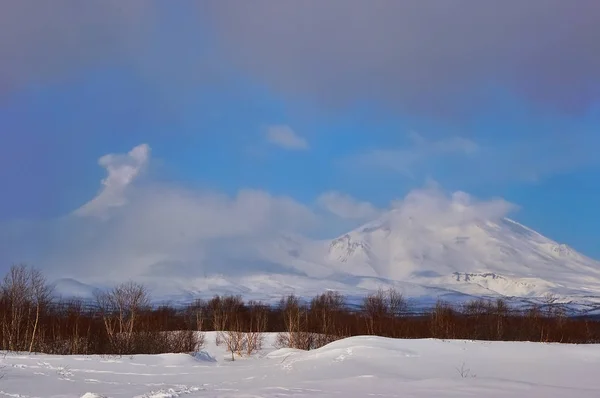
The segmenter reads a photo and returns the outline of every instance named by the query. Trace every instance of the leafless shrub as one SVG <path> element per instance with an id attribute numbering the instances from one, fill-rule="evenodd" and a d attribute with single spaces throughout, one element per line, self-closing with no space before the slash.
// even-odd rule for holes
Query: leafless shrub
<path id="1" fill-rule="evenodd" d="M 235 362 L 235 355 L 241 356 L 244 351 L 246 347 L 246 342 L 245 333 L 241 331 L 221 331 L 217 333 L 219 334 L 222 342 L 224 342 L 228 352 L 231 354 L 231 360 Z"/>
<path id="2" fill-rule="evenodd" d="M 196 342 L 194 351 L 198 351 L 205 347 L 205 340 L 206 336 L 204 332 L 196 332 L 195 335 Z"/>
<path id="3" fill-rule="evenodd" d="M 474 378 L 477 376 L 474 374 L 472 374 L 470 369 L 468 367 L 467 369 L 464 362 L 463 362 L 460 368 L 456 368 L 456 370 L 462 379 L 463 378 Z"/>
<path id="4" fill-rule="evenodd" d="M 248 304 L 249 314 L 249 326 L 245 336 L 246 342 L 246 353 L 249 357 L 253 352 L 261 350 L 264 337 L 264 333 L 267 327 L 268 317 L 268 310 L 267 306 L 259 302 L 250 301 Z"/>
<path id="5" fill-rule="evenodd" d="M 242 329 L 238 314 L 230 314 L 234 316 L 234 319 L 230 319 L 230 324 L 231 329 L 226 331 L 220 331 L 216 334 L 220 337 L 220 340 L 226 344 L 227 351 L 231 353 L 231 360 L 234 361 L 235 359 L 235 355 L 241 356 L 245 350 L 247 345 L 246 333 Z"/>

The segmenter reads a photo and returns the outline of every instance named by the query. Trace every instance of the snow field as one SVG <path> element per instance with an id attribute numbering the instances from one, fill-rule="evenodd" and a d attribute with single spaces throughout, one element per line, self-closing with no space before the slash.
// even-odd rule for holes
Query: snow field
<path id="1" fill-rule="evenodd" d="M 320 349 L 307 352 L 295 350 L 274 348 L 275 334 L 266 335 L 263 350 L 249 358 L 239 358 L 232 363 L 223 346 L 215 346 L 215 333 L 207 333 L 205 349 L 195 355 L 180 354 L 140 355 L 128 357 L 106 356 L 56 356 L 7 353 L 2 362 L 4 376 L 0 381 L 0 397 L 96 398 L 103 397 L 165 398 L 170 397 L 420 397 L 428 398 L 447 397 L 563 397 L 567 394 L 581 398 L 600 396 L 600 345 L 571 345 L 499 342 L 423 340 L 399 340 L 376 337 L 354 337 L 338 341 Z"/>

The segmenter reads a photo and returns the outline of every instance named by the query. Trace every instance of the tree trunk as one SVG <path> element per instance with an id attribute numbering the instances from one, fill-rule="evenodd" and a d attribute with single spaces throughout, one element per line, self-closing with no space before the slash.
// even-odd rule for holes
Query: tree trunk
<path id="1" fill-rule="evenodd" d="M 34 325 L 32 333 L 32 336 L 29 348 L 29 352 L 30 354 L 33 350 L 37 329 L 38 324 L 39 320 L 40 311 L 40 307 L 39 302 L 36 307 L 36 316 Z"/>

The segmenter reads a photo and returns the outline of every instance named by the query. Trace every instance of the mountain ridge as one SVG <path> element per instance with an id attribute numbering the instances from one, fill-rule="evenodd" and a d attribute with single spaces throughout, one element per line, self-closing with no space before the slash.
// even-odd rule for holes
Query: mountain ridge
<path id="1" fill-rule="evenodd" d="M 454 275 L 456 282 L 476 283 L 501 295 L 535 296 L 550 293 L 561 295 L 572 295 L 579 288 L 600 293 L 600 263 L 578 253 L 567 245 L 556 242 L 509 218 L 501 218 L 495 221 L 475 219 L 464 222 L 430 226 L 415 221 L 411 216 L 402 218 L 402 214 L 388 213 L 375 221 L 365 224 L 331 241 L 329 245 L 329 259 L 333 262 L 352 264 L 349 268 L 353 269 L 362 262 L 365 266 L 365 275 L 375 272 L 375 276 L 395 280 L 411 281 L 431 286 L 448 285 Z M 512 287 L 498 281 L 514 281 Z M 462 293 L 472 293 L 463 288 Z"/>

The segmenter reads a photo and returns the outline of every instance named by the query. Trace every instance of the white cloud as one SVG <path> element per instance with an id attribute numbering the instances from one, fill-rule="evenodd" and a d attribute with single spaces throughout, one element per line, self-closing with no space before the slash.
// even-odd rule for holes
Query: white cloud
<path id="1" fill-rule="evenodd" d="M 309 147 L 308 142 L 304 138 L 300 136 L 292 129 L 288 126 L 284 125 L 276 125 L 268 127 L 266 137 L 267 141 L 273 144 L 289 150 L 307 150 Z"/>
<path id="2" fill-rule="evenodd" d="M 286 196 L 274 196 L 265 191 L 244 189 L 232 196 L 222 193 L 148 182 L 142 186 L 135 184 L 135 180 L 150 161 L 150 147 L 141 144 L 126 154 L 110 154 L 102 157 L 98 163 L 107 170 L 107 177 L 102 180 L 102 189 L 95 198 L 65 217 L 45 222 L 32 222 L 19 225 L 0 225 L 0 235 L 5 237 L 5 249 L 0 260 L 26 261 L 43 269 L 51 278 L 72 277 L 82 279 L 118 280 L 146 275 L 166 274 L 173 276 L 193 278 L 208 273 L 247 273 L 258 246 L 285 232 L 304 232 L 314 227 L 319 220 L 310 208 Z M 241 267 L 239 257 L 248 260 Z"/>
<path id="3" fill-rule="evenodd" d="M 495 96 L 486 89 L 491 81 L 516 97 L 534 101 L 555 114 L 560 111 L 581 116 L 594 107 L 600 94 L 600 58 L 600 43 L 595 39 L 600 21 L 600 11 L 596 1 L 535 0 L 494 2 L 471 0 L 440 2 L 412 0 L 383 1 L 373 8 L 373 2 L 356 0 L 301 1 L 251 1 L 212 1 L 209 14 L 220 45 L 217 50 L 270 88 L 290 98 L 316 104 L 317 109 L 353 109 L 356 104 L 373 103 L 394 113 L 436 119 L 467 121 L 481 111 L 480 105 L 494 107 Z"/>
<path id="4" fill-rule="evenodd" d="M 432 185 L 424 188 L 411 191 L 404 199 L 392 202 L 391 207 L 393 212 L 419 226 L 424 226 L 430 228 L 464 225 L 479 221 L 497 221 L 506 216 L 517 209 L 516 205 L 499 198 L 487 200 L 477 200 L 467 193 L 460 191 L 455 192 L 450 195 L 446 194 L 439 186 Z"/>
<path id="5" fill-rule="evenodd" d="M 331 191 L 323 194 L 317 199 L 317 204 L 324 209 L 337 216 L 344 219 L 367 219 L 376 217 L 381 211 L 369 202 L 359 201 L 349 195 L 335 191 Z"/>
<path id="6" fill-rule="evenodd" d="M 80 216 L 104 216 L 110 208 L 122 206 L 126 203 L 125 191 L 129 186 L 142 171 L 149 161 L 150 155 L 150 147 L 146 144 L 142 144 L 132 149 L 128 154 L 110 154 L 103 156 L 99 159 L 98 163 L 107 170 L 108 176 L 100 182 L 103 187 L 99 194 L 93 199 L 75 211 L 74 214 Z"/>
<path id="7" fill-rule="evenodd" d="M 267 192 L 255 190 L 241 190 L 235 196 L 168 186 L 156 185 L 132 192 L 129 203 L 113 210 L 113 216 L 108 224 L 92 219 L 85 227 L 94 230 L 89 236 L 76 239 L 71 249 L 78 255 L 69 254 L 71 263 L 85 263 L 90 271 L 105 273 L 111 269 L 115 277 L 169 273 L 173 276 L 188 276 L 192 278 L 205 273 L 232 273 L 236 274 L 253 271 L 249 269 L 236 269 L 232 259 L 237 256 L 246 257 L 250 263 L 253 254 L 248 242 L 259 245 L 286 231 L 304 231 L 311 228 L 318 221 L 311 210 L 290 198 L 271 195 Z"/>
<path id="8" fill-rule="evenodd" d="M 218 274 L 229 276 L 269 272 L 284 272 L 292 266 L 300 273 L 304 267 L 319 267 L 318 258 L 309 264 L 302 261 L 285 263 L 286 258 L 289 262 L 288 245 L 277 240 L 282 236 L 309 236 L 327 229 L 334 230 L 332 224 L 357 223 L 380 216 L 384 212 L 368 202 L 359 201 L 343 193 L 332 191 L 318 197 L 315 204 L 331 213 L 318 216 L 312 208 L 285 196 L 275 196 L 264 191 L 244 189 L 234 195 L 149 182 L 142 186 L 134 183 L 141 170 L 151 161 L 149 147 L 142 145 L 123 155 L 113 154 L 102 157 L 100 162 L 109 175 L 102 181 L 103 189 L 94 199 L 77 211 L 59 219 L 43 222 L 0 224 L 0 262 L 7 264 L 24 261 L 43 269 L 50 279 L 69 277 L 85 282 L 116 281 L 126 278 L 165 277 L 177 281 Z M 437 187 L 413 191 L 403 199 L 391 204 L 392 212 L 426 227 L 457 225 L 479 219 L 485 220 L 502 217 L 513 209 L 512 205 L 500 199 L 480 202 L 461 192 L 448 196 Z M 80 214 L 91 215 L 101 214 L 107 217 L 81 217 Z"/>
<path id="9" fill-rule="evenodd" d="M 412 133 L 408 135 L 412 143 L 410 146 L 394 149 L 375 149 L 367 152 L 352 156 L 345 160 L 352 164 L 364 167 L 372 167 L 390 170 L 411 177 L 414 175 L 415 170 L 422 166 L 426 161 L 444 157 L 462 155 L 471 155 L 477 152 L 479 148 L 476 143 L 467 139 L 460 137 L 451 137 L 443 140 L 431 141 L 416 133 Z"/>

